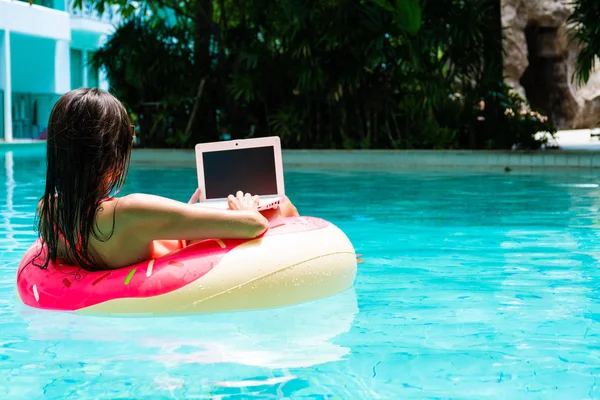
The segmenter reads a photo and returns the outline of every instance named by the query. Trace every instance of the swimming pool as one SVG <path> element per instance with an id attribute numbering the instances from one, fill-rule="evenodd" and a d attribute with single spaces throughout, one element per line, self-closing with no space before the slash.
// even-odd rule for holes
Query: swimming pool
<path id="1" fill-rule="evenodd" d="M 131 398 L 300 398 L 304 399 L 491 398 L 584 398 L 600 396 L 596 381 L 600 371 L 599 238 L 600 172 L 589 170 L 505 174 L 501 171 L 439 171 L 321 170 L 291 167 L 286 173 L 286 189 L 301 213 L 327 218 L 344 230 L 364 257 L 353 290 L 322 301 L 282 309 L 257 312 L 142 319 L 82 317 L 17 308 L 13 295 L 15 269 L 23 252 L 36 237 L 33 228 L 33 208 L 43 189 L 44 161 L 38 152 L 0 153 L 0 399 Z M 195 186 L 195 169 L 132 167 L 125 192 L 142 191 L 186 201 Z"/>

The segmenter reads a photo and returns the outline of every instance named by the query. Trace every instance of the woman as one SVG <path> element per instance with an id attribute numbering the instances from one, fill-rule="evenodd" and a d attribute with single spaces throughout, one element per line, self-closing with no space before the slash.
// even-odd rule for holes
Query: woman
<path id="1" fill-rule="evenodd" d="M 63 95 L 54 106 L 49 121 L 47 141 L 47 171 L 45 192 L 38 206 L 38 230 L 49 256 L 40 268 L 46 268 L 49 262 L 58 260 L 78 265 L 87 270 L 95 270 L 119 268 L 158 256 L 186 245 L 190 242 L 212 238 L 231 238 L 248 239 L 258 237 L 267 229 L 268 220 L 299 215 L 287 198 L 278 209 L 260 213 L 257 209 L 258 197 L 238 192 L 228 198 L 229 210 L 221 210 L 204 207 L 200 204 L 188 204 L 162 197 L 144 194 L 134 194 L 118 198 L 110 197 L 111 193 L 120 191 L 125 181 L 134 137 L 134 129 L 123 105 L 109 93 L 96 89 L 81 88 Z"/>

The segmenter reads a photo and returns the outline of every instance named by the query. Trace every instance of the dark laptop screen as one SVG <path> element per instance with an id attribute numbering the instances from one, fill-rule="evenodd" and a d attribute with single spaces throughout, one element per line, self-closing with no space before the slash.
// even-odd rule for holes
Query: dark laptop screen
<path id="1" fill-rule="evenodd" d="M 237 149 L 207 152 L 203 152 L 203 163 L 206 195 L 206 199 L 224 198 L 231 194 L 235 195 L 237 190 L 254 195 L 277 195 L 277 183 L 274 150 L 274 146 L 267 146 L 244 149 Z"/>

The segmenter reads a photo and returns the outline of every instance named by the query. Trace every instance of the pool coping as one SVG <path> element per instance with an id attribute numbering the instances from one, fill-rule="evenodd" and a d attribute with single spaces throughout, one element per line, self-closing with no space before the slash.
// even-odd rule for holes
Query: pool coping
<path id="1" fill-rule="evenodd" d="M 437 167 L 454 168 L 458 167 L 483 168 L 592 168 L 600 168 L 600 151 L 578 150 L 511 151 L 463 150 L 283 150 L 283 161 L 286 166 L 299 166 L 328 168 L 361 167 L 409 168 L 420 167 Z M 194 149 L 135 149 L 132 153 L 132 163 L 139 165 L 195 166 L 195 160 Z"/>
<path id="2" fill-rule="evenodd" d="M 0 140 L 0 151 L 7 151 L 23 149 L 31 149 L 46 148 L 46 140 L 22 139 L 17 139 L 10 142 L 7 142 L 3 140 Z"/>

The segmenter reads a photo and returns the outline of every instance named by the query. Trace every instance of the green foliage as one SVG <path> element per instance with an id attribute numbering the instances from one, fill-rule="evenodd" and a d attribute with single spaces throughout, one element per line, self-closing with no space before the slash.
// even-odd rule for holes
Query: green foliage
<path id="1" fill-rule="evenodd" d="M 279 135 L 287 148 L 462 148 L 511 147 L 516 139 L 523 147 L 539 146 L 532 136 L 540 126 L 511 118 L 500 103 L 513 101 L 503 84 L 499 0 L 448 0 L 441 2 L 410 0 L 208 0 L 145 0 L 133 11 L 125 0 L 93 0 L 97 8 L 113 5 L 119 6 L 126 20 L 94 60 L 106 68 L 114 91 L 138 117 L 142 146 L 190 146 L 199 141 L 256 136 Z M 207 84 L 201 98 L 195 103 L 196 91 L 203 77 Z M 482 101 L 487 105 L 483 111 L 477 107 Z M 198 115 L 193 115 L 194 104 L 198 106 Z M 185 129 L 191 122 L 192 132 Z"/>
<path id="2" fill-rule="evenodd" d="M 574 78 L 579 86 L 588 82 L 590 78 L 590 72 L 595 69 L 596 58 L 600 56 L 600 2 L 596 0 L 576 0 L 572 2 L 574 6 L 573 12 L 569 19 L 571 26 L 571 30 L 572 38 L 581 44 L 581 50 L 577 57 Z"/>
<path id="3" fill-rule="evenodd" d="M 371 0 L 375 3 L 393 15 L 394 20 L 402 29 L 411 34 L 416 34 L 420 28 L 422 22 L 421 15 L 421 8 L 418 0 L 396 0 L 393 5 L 389 0 Z"/>
<path id="4" fill-rule="evenodd" d="M 141 129 L 141 144 L 163 143 L 183 145 L 186 144 L 166 140 L 177 131 L 178 121 L 186 121 L 192 104 L 195 91 L 193 84 L 195 80 L 192 59 L 192 48 L 188 45 L 191 40 L 188 29 L 183 26 L 169 26 L 160 20 L 155 20 L 150 25 L 144 17 L 132 16 L 119 26 L 115 33 L 104 47 L 95 53 L 92 62 L 96 67 L 105 66 L 114 94 L 125 102 L 127 106 L 135 116 Z"/>

